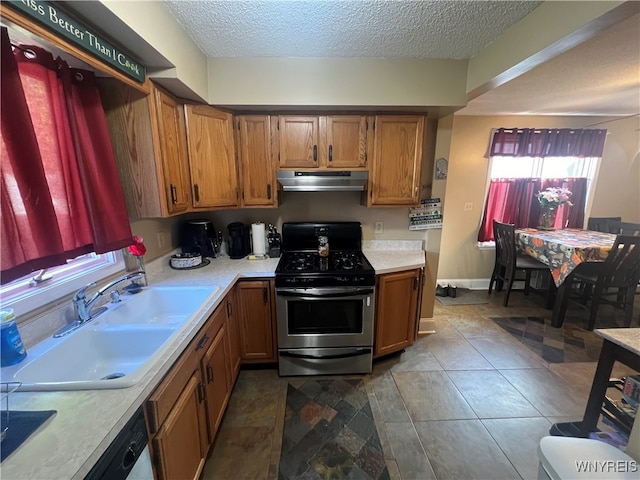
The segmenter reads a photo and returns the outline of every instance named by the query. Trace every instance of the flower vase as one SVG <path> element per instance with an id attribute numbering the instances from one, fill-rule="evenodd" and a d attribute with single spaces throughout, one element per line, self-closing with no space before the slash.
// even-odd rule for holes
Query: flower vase
<path id="1" fill-rule="evenodd" d="M 554 208 L 550 209 L 543 209 L 541 215 L 541 224 L 539 229 L 544 230 L 555 230 L 555 225 L 556 219 L 557 209 Z"/>
<path id="2" fill-rule="evenodd" d="M 143 256 L 135 256 L 137 266 L 137 270 L 143 272 L 143 277 L 140 279 L 135 282 L 139 284 L 142 286 L 147 286 L 148 284 L 147 282 L 145 266 Z"/>

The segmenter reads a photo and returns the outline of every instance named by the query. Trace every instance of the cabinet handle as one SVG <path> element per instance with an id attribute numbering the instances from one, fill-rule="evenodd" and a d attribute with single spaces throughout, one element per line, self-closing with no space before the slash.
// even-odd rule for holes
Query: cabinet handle
<path id="1" fill-rule="evenodd" d="M 205 334 L 203 338 L 200 340 L 196 346 L 196 351 L 201 349 L 204 348 L 204 347 L 209 339 L 209 337 Z"/>
<path id="2" fill-rule="evenodd" d="M 331 163 L 332 159 L 332 145 L 329 145 L 328 154 L 328 159 Z"/>
<path id="3" fill-rule="evenodd" d="M 268 300 L 268 294 L 267 289 L 265 286 L 263 289 L 263 302 L 266 304 Z"/>
<path id="4" fill-rule="evenodd" d="M 314 145 L 313 148 L 313 158 L 314 162 L 317 161 L 317 145 Z"/>
<path id="5" fill-rule="evenodd" d="M 272 196 L 271 185 L 272 184 L 267 184 L 267 199 L 269 199 L 270 200 Z"/>
<path id="6" fill-rule="evenodd" d="M 227 302 L 227 316 L 230 317 L 232 316 L 232 311 L 231 302 Z"/>
<path id="7" fill-rule="evenodd" d="M 198 399 L 199 403 L 202 403 L 206 398 L 205 387 L 203 383 L 199 382 L 198 385 L 197 389 L 198 391 Z"/>
<path id="8" fill-rule="evenodd" d="M 194 184 L 194 197 L 197 202 L 199 202 L 200 199 L 199 194 L 199 188 L 198 184 Z"/>
<path id="9" fill-rule="evenodd" d="M 207 383 L 212 383 L 214 380 L 214 374 L 213 369 L 210 364 L 207 364 L 206 368 L 207 376 Z"/>
<path id="10" fill-rule="evenodd" d="M 414 281 L 413 289 L 416 290 L 418 289 L 419 280 L 417 276 L 416 278 L 415 276 Z"/>
<path id="11" fill-rule="evenodd" d="M 174 184 L 170 184 L 171 199 L 173 204 L 176 204 L 178 200 L 177 199 L 177 190 Z"/>

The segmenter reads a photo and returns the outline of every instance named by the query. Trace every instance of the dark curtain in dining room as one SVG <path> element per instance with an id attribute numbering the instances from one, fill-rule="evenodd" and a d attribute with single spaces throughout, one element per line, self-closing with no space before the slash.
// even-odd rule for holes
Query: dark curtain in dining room
<path id="1" fill-rule="evenodd" d="M 586 203 L 587 185 L 587 178 L 542 179 L 534 178 L 512 178 L 508 179 L 495 179 L 491 181 L 484 212 L 478 235 L 478 242 L 494 241 L 493 224 L 494 219 L 503 223 L 515 224 L 516 228 L 537 227 L 540 221 L 541 209 L 540 205 L 536 198 L 537 193 L 549 187 L 563 187 L 572 192 L 571 201 L 573 206 L 561 205 L 556 216 L 555 228 L 582 228 L 584 221 L 584 212 Z"/>
<path id="2" fill-rule="evenodd" d="M 2 28 L 1 101 L 2 114 L 1 129 L 2 148 L 1 155 L 1 282 L 6 283 L 37 270 L 64 264 L 66 260 L 89 252 L 103 253 L 123 248 L 133 243 L 126 207 L 94 74 L 89 71 L 70 68 L 63 60 L 36 46 L 12 46 L 6 28 Z"/>
<path id="3" fill-rule="evenodd" d="M 521 128 L 500 128 L 493 132 L 492 139 L 486 157 L 497 156 L 528 157 L 577 157 L 581 158 L 590 157 L 601 157 L 603 152 L 607 129 L 543 129 Z"/>

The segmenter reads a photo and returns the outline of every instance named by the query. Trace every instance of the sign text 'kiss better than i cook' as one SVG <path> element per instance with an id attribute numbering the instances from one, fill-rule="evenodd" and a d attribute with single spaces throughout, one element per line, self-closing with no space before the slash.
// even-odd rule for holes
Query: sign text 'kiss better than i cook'
<path id="1" fill-rule="evenodd" d="M 39 23 L 61 35 L 90 54 L 102 60 L 126 75 L 142 83 L 145 81 L 146 70 L 144 66 L 133 60 L 126 54 L 76 20 L 71 17 L 49 2 L 42 0 L 11 0 L 6 4 L 14 7 Z"/>

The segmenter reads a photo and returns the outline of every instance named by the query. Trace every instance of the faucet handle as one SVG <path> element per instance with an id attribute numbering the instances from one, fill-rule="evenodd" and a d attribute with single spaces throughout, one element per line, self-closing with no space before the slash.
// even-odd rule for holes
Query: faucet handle
<path id="1" fill-rule="evenodd" d="M 91 282 L 83 287 L 77 292 L 76 293 L 73 298 L 74 301 L 86 300 L 86 291 L 88 288 L 95 287 L 96 283 L 95 282 Z"/>

